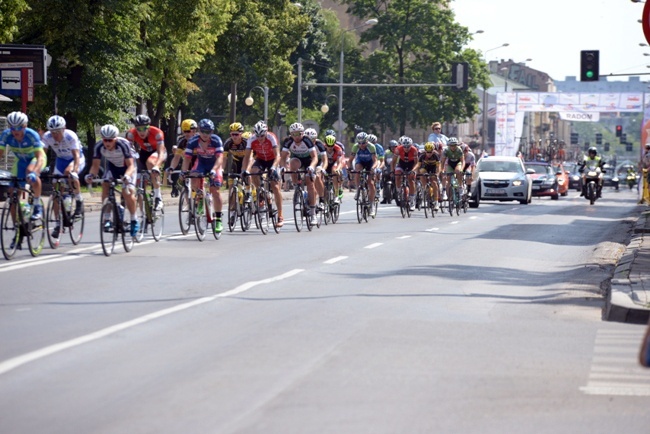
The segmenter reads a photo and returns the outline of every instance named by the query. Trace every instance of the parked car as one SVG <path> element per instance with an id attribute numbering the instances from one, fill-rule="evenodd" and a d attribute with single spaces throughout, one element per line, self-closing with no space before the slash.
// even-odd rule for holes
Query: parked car
<path id="1" fill-rule="evenodd" d="M 568 195 L 569 187 L 569 181 L 570 175 L 568 171 L 564 167 L 562 163 L 551 164 L 555 172 L 558 182 L 558 190 L 559 194 L 564 197 Z"/>
<path id="2" fill-rule="evenodd" d="M 526 169 L 534 171 L 530 175 L 532 179 L 532 196 L 540 197 L 545 196 L 550 196 L 552 200 L 557 200 L 559 197 L 558 179 L 554 170 L 550 164 L 546 162 L 536 161 L 529 161 L 525 163 Z"/>
<path id="3" fill-rule="evenodd" d="M 582 191 L 582 178 L 580 172 L 578 171 L 579 167 L 578 163 L 572 162 L 565 162 L 563 165 L 565 170 L 569 173 L 569 189 L 574 189 L 577 191 Z"/>
<path id="4" fill-rule="evenodd" d="M 477 208 L 481 201 L 511 201 L 515 200 L 525 205 L 531 202 L 531 180 L 521 159 L 517 157 L 493 156 L 487 156 L 480 159 L 477 164 L 471 190 L 470 201 L 470 207 Z"/>
<path id="5" fill-rule="evenodd" d="M 0 201 L 5 201 L 7 197 L 10 184 L 11 172 L 4 170 L 0 170 Z"/>
<path id="6" fill-rule="evenodd" d="M 605 172 L 603 175 L 603 187 L 612 187 L 616 190 L 620 189 L 619 188 L 619 178 L 616 172 L 614 167 L 608 164 L 604 164 L 603 168 Z"/>

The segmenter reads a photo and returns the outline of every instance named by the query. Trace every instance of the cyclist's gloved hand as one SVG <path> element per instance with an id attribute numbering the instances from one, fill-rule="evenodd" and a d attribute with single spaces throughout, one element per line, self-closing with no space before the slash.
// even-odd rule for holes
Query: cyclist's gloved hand
<path id="1" fill-rule="evenodd" d="M 94 178 L 94 175 L 90 174 L 87 174 L 84 178 L 86 183 L 89 184 L 91 184 Z"/>
<path id="2" fill-rule="evenodd" d="M 158 166 L 154 166 L 153 168 L 152 166 L 151 172 L 153 173 L 160 174 L 160 168 Z"/>
<path id="3" fill-rule="evenodd" d="M 28 182 L 32 183 L 37 181 L 38 177 L 35 172 L 30 172 L 27 176 L 26 178 Z"/>
<path id="4" fill-rule="evenodd" d="M 171 167 L 167 167 L 165 170 L 165 171 L 167 174 L 171 174 L 173 172 L 173 168 Z"/>
<path id="5" fill-rule="evenodd" d="M 72 171 L 71 173 L 70 171 L 70 176 L 75 180 L 79 180 L 79 176 L 77 172 Z"/>
<path id="6" fill-rule="evenodd" d="M 123 183 L 126 184 L 131 184 L 132 182 L 132 180 L 130 176 L 128 175 L 124 175 L 122 178 Z"/>
<path id="7" fill-rule="evenodd" d="M 242 178 L 245 178 L 249 176 L 250 175 L 249 171 L 245 170 L 241 173 Z"/>
<path id="8" fill-rule="evenodd" d="M 215 170 L 211 170 L 209 173 L 209 177 L 211 178 L 215 178 L 217 176 L 217 172 Z"/>

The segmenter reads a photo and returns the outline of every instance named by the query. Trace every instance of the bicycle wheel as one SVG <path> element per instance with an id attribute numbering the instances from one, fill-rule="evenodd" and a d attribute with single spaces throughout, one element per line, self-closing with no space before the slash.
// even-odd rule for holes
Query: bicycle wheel
<path id="1" fill-rule="evenodd" d="M 303 225 L 303 197 L 304 195 L 302 189 L 298 187 L 294 190 L 293 205 L 294 222 L 298 232 L 301 232 Z"/>
<path id="2" fill-rule="evenodd" d="M 368 218 L 370 210 L 370 205 L 368 196 L 368 192 L 366 188 L 363 188 L 362 195 L 361 194 L 363 207 L 362 208 L 363 214 L 363 218 L 365 222 L 368 222 Z"/>
<path id="3" fill-rule="evenodd" d="M 117 212 L 114 208 L 114 204 L 108 199 L 105 199 L 101 209 L 100 220 L 100 238 L 103 252 L 105 256 L 110 256 L 114 250 L 115 245 L 119 229 L 115 225 L 119 220 Z"/>
<path id="4" fill-rule="evenodd" d="M 151 221 L 150 223 L 152 235 L 154 240 L 158 242 L 161 238 L 163 233 L 164 225 L 164 209 L 160 209 L 156 210 L 152 205 L 150 208 Z"/>
<path id="5" fill-rule="evenodd" d="M 83 233 L 85 224 L 85 211 L 83 206 L 81 206 L 79 214 L 75 215 L 74 212 L 70 213 L 69 220 L 70 225 L 69 230 L 71 241 L 74 245 L 78 245 L 83 237 Z"/>
<path id="6" fill-rule="evenodd" d="M 230 189 L 228 199 L 228 227 L 230 232 L 233 232 L 235 228 L 236 222 L 237 217 L 239 213 L 238 198 L 237 189 L 234 184 Z"/>
<path id="7" fill-rule="evenodd" d="M 121 231 L 122 243 L 126 252 L 130 252 L 134 245 L 136 236 L 131 236 L 130 229 L 130 224 L 125 221 L 121 222 Z"/>
<path id="8" fill-rule="evenodd" d="M 179 219 L 180 229 L 183 235 L 187 235 L 189 232 L 191 224 L 193 223 L 192 218 L 192 210 L 190 197 L 188 189 L 183 189 L 180 195 L 179 202 Z"/>
<path id="9" fill-rule="evenodd" d="M 428 188 L 423 193 L 422 207 L 424 211 L 425 218 L 428 218 L 430 198 Z"/>
<path id="10" fill-rule="evenodd" d="M 467 213 L 468 207 L 468 197 L 466 193 L 462 195 L 461 206 L 463 213 Z"/>
<path id="11" fill-rule="evenodd" d="M 280 229 L 281 229 L 278 225 L 278 213 L 277 208 L 275 202 L 275 197 L 272 191 L 267 191 L 267 201 L 269 212 L 269 216 L 271 220 L 275 233 L 280 233 Z"/>
<path id="12" fill-rule="evenodd" d="M 135 218 L 139 224 L 139 229 L 136 234 L 135 241 L 139 243 L 143 240 L 147 227 L 147 215 L 146 208 L 148 204 L 145 204 L 145 201 L 149 199 L 142 194 L 138 194 L 136 198 L 136 214 Z"/>
<path id="13" fill-rule="evenodd" d="M 364 210 L 363 193 L 363 187 L 359 186 L 357 190 L 356 207 L 357 217 L 358 223 L 361 223 L 363 219 Z"/>
<path id="14" fill-rule="evenodd" d="M 60 244 L 61 235 L 64 229 L 62 211 L 63 204 L 56 195 L 53 195 L 48 202 L 46 213 L 46 229 L 49 246 L 53 249 L 57 249 Z M 56 237 L 53 236 L 56 227 L 58 233 Z M 56 212 L 54 208 L 58 208 Z"/>
<path id="15" fill-rule="evenodd" d="M 461 201 L 460 192 L 457 186 L 454 193 L 454 200 L 455 204 L 456 214 L 458 216 L 460 215 L 461 207 Z"/>
<path id="16" fill-rule="evenodd" d="M 269 227 L 270 214 L 269 209 L 270 204 L 268 204 L 267 199 L 268 196 L 265 190 L 261 186 L 257 191 L 257 197 L 256 202 L 257 211 L 255 215 L 257 224 L 262 233 L 266 235 L 268 233 Z"/>
<path id="17" fill-rule="evenodd" d="M 378 196 L 376 195 L 374 200 L 373 203 L 374 212 L 372 214 L 372 218 L 375 219 L 377 215 L 378 210 L 379 200 Z"/>
<path id="18" fill-rule="evenodd" d="M 454 209 L 453 190 L 451 185 L 449 185 L 447 189 L 448 204 L 447 205 L 450 216 L 453 216 Z"/>
<path id="19" fill-rule="evenodd" d="M 16 206 L 16 211 L 14 214 L 13 219 L 11 213 L 11 200 L 7 198 L 7 200 L 2 208 L 2 213 L 0 219 L 0 223 L 2 226 L 0 233 L 0 243 L 2 247 L 2 251 L 5 258 L 9 260 L 13 257 L 20 243 L 20 225 L 14 221 L 20 221 L 21 218 L 19 208 L 21 207 Z"/>
<path id="20" fill-rule="evenodd" d="M 406 207 L 409 206 L 405 203 L 404 194 L 404 189 L 400 188 L 396 197 L 397 202 L 400 209 L 400 212 L 403 218 L 407 217 L 406 216 Z"/>
<path id="21" fill-rule="evenodd" d="M 253 218 L 252 205 L 250 201 L 245 201 L 241 208 L 241 213 L 240 220 L 242 231 L 246 231 L 250 229 Z"/>
<path id="22" fill-rule="evenodd" d="M 435 207 L 437 202 L 431 194 L 431 193 L 430 189 L 427 193 L 427 204 L 430 210 L 430 214 L 432 218 L 435 218 L 435 212 L 436 214 Z"/>
<path id="23" fill-rule="evenodd" d="M 27 240 L 30 252 L 30 254 L 34 257 L 38 256 L 41 252 L 44 246 L 46 229 L 45 216 L 41 215 L 41 217 L 37 219 L 30 219 L 28 223 L 28 229 Z M 44 209 L 44 204 L 42 198 L 38 198 L 42 209 Z"/>
<path id="24" fill-rule="evenodd" d="M 200 197 L 195 197 L 194 200 L 194 207 L 193 205 L 194 212 L 195 232 L 198 240 L 203 242 L 207 228 L 207 218 L 204 205 L 204 200 L 202 196 Z"/>

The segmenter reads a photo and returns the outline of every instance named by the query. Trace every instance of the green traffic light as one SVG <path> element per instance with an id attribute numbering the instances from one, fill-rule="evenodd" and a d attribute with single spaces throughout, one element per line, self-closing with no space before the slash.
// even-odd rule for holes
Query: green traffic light
<path id="1" fill-rule="evenodd" d="M 587 71 L 586 73 L 586 77 L 589 78 L 593 78 L 594 74 L 593 71 L 589 70 L 591 71 Z"/>

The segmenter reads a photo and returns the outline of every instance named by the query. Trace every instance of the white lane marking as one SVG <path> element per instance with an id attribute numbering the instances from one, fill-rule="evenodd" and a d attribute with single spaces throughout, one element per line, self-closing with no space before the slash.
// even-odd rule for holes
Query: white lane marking
<path id="1" fill-rule="evenodd" d="M 470 216 L 469 219 L 476 219 L 479 217 L 475 216 Z"/>
<path id="2" fill-rule="evenodd" d="M 369 245 L 364 247 L 364 248 L 368 249 L 372 249 L 380 246 L 384 244 L 382 243 L 374 243 Z"/>
<path id="3" fill-rule="evenodd" d="M 398 239 L 407 239 L 411 237 L 411 235 L 406 235 L 402 236 L 396 238 Z"/>
<path id="4" fill-rule="evenodd" d="M 348 256 L 337 256 L 339 257 L 332 258 L 323 262 L 326 264 L 333 264 L 340 261 L 344 260 L 348 258 Z"/>
<path id="5" fill-rule="evenodd" d="M 0 375 L 4 374 L 25 364 L 41 359 L 59 352 L 103 338 L 116 333 L 154 320 L 181 311 L 210 302 L 220 298 L 224 298 L 236 295 L 246 291 L 256 286 L 274 282 L 289 278 L 304 271 L 304 269 L 294 269 L 283 274 L 262 280 L 247 282 L 231 290 L 211 296 L 202 298 L 161 310 L 118 324 L 102 329 L 92 333 L 52 345 L 0 362 Z"/>
<path id="6" fill-rule="evenodd" d="M 424 231 L 431 232 L 437 231 L 440 229 L 436 227 L 437 228 L 433 228 L 427 229 Z"/>
<path id="7" fill-rule="evenodd" d="M 457 224 L 460 222 L 457 220 L 455 221 L 450 222 L 450 224 Z"/>
<path id="8" fill-rule="evenodd" d="M 40 260 L 37 262 L 29 261 L 31 262 L 25 261 L 20 263 L 12 264 L 4 268 L 0 269 L 0 273 L 9 271 L 13 271 L 37 265 L 46 265 L 51 263 L 65 261 L 79 258 L 76 256 L 65 256 L 58 254 L 60 255 L 55 255 L 44 258 L 34 258 Z"/>
<path id="9" fill-rule="evenodd" d="M 101 247 L 101 245 L 97 244 L 86 247 L 76 248 L 75 248 L 68 251 L 67 253 L 78 253 L 90 250 L 96 249 L 99 247 Z"/>

